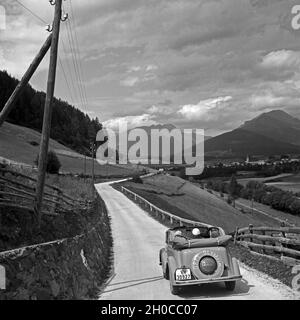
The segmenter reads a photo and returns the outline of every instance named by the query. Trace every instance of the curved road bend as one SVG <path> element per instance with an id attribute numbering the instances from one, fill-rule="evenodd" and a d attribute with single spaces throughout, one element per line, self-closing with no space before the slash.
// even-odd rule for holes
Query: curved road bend
<path id="1" fill-rule="evenodd" d="M 162 278 L 161 268 L 158 264 L 158 255 L 159 251 L 164 245 L 165 227 L 153 219 L 144 211 L 124 195 L 111 187 L 108 182 L 96 185 L 96 189 L 105 202 L 111 219 L 114 244 L 114 267 L 115 275 L 105 288 L 100 294 L 99 299 L 108 300 L 172 300 L 195 299 L 286 299 L 295 299 L 295 294 L 287 287 L 273 279 L 268 278 L 267 276 L 245 266 L 240 266 L 243 280 L 239 281 L 234 292 L 227 292 L 224 287 L 224 284 L 213 284 L 185 289 L 181 296 L 175 296 L 170 293 L 168 281 Z"/>

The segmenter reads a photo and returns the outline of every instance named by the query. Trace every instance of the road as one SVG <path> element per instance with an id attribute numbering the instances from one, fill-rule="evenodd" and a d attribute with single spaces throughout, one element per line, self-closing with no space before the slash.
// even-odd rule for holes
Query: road
<path id="1" fill-rule="evenodd" d="M 220 299 L 227 299 L 231 300 L 236 299 L 249 300 L 272 299 L 278 300 L 287 299 L 296 299 L 295 293 L 286 286 L 275 280 L 257 271 L 241 265 L 242 280 L 238 282 L 235 292 L 230 292 L 226 291 L 223 284 L 211 284 L 185 289 L 183 293 L 179 296 L 175 296 L 170 293 L 168 281 L 162 278 L 161 268 L 158 264 L 158 257 L 159 249 L 163 247 L 166 228 L 152 218 L 144 211 L 124 195 L 113 188 L 107 183 L 95 185 L 97 190 L 105 202 L 112 222 L 112 230 L 114 242 L 114 275 L 111 280 L 99 296 L 99 300 L 173 300 L 196 299 L 207 299 L 211 300 Z"/>

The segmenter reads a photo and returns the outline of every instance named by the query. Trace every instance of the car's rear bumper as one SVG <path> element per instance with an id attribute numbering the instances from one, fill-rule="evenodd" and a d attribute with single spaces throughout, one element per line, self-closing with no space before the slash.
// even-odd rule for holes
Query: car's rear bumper
<path id="1" fill-rule="evenodd" d="M 182 281 L 176 281 L 175 280 L 174 285 L 179 286 L 198 285 L 206 283 L 226 282 L 229 281 L 236 281 L 242 278 L 242 276 L 240 275 L 235 275 L 237 276 L 221 277 L 217 278 L 201 279 L 192 280 Z"/>

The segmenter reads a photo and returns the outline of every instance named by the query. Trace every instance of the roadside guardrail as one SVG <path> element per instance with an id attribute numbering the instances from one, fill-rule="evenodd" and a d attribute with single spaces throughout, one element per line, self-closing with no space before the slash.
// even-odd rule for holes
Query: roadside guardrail
<path id="1" fill-rule="evenodd" d="M 214 227 L 211 225 L 200 222 L 182 218 L 172 214 L 171 213 L 161 209 L 150 202 L 139 195 L 130 190 L 123 186 L 121 186 L 121 191 L 126 195 L 130 196 L 137 202 L 142 204 L 147 208 L 154 214 L 157 216 L 161 215 L 160 216 L 163 221 L 168 220 L 169 221 L 171 225 L 178 223 L 181 226 L 187 225 L 188 226 L 197 226 Z M 225 231 L 221 228 L 219 227 L 223 234 L 225 234 Z"/>
<path id="2" fill-rule="evenodd" d="M 234 236 L 234 242 L 251 250 L 251 253 L 267 256 L 272 259 L 280 260 L 286 264 L 291 265 L 300 264 L 300 227 L 253 227 L 253 225 L 249 225 L 249 227 L 236 229 Z"/>

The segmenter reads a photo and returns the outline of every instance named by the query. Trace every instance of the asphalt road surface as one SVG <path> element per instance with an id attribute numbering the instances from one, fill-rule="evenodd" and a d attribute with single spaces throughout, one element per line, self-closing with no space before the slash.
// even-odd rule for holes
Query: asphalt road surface
<path id="1" fill-rule="evenodd" d="M 158 259 L 159 251 L 164 245 L 165 232 L 166 228 L 152 218 L 143 210 L 121 193 L 112 188 L 108 183 L 104 183 L 96 185 L 97 190 L 105 202 L 112 221 L 112 230 L 114 242 L 114 275 L 107 285 L 99 295 L 99 300 L 172 300 L 195 299 L 227 299 L 231 300 L 236 299 L 248 300 L 273 299 L 296 299 L 296 294 L 291 289 L 266 275 L 240 264 L 240 267 L 243 279 L 238 282 L 234 292 L 227 292 L 223 283 L 217 284 L 211 284 L 188 288 L 185 288 L 180 296 L 175 296 L 170 293 L 169 285 L 169 281 L 163 279 L 161 268 L 158 264 Z"/>

